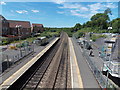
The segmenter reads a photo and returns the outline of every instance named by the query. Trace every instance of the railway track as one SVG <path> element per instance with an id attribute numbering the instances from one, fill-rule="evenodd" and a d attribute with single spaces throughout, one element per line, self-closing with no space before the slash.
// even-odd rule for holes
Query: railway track
<path id="1" fill-rule="evenodd" d="M 60 35 L 60 40 L 51 48 L 50 49 L 44 56 L 43 54 L 43 57 L 38 60 L 27 72 L 23 75 L 12 85 L 7 89 L 10 89 L 17 88 L 17 90 L 25 90 L 30 89 L 34 90 L 38 89 L 49 88 L 53 89 L 58 88 L 71 88 L 70 67 L 69 57 L 68 42 L 68 37 L 66 33 L 62 32 L 61 37 Z"/>

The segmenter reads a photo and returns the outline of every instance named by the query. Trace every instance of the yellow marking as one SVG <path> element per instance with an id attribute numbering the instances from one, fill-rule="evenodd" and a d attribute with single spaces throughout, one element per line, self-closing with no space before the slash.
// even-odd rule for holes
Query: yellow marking
<path id="1" fill-rule="evenodd" d="M 114 63 L 114 62 L 111 64 L 116 65 L 120 65 L 120 63 Z"/>
<path id="2" fill-rule="evenodd" d="M 7 88 L 15 82 L 20 76 L 34 64 L 46 51 L 59 39 L 57 37 L 50 45 L 43 50 L 37 55 L 33 58 L 27 63 L 17 71 L 6 80 L 0 85 L 1 87 L 6 86 L 8 86 L 5 88 Z"/>
<path id="3" fill-rule="evenodd" d="M 74 62 L 75 62 L 76 70 L 77 71 L 77 77 L 78 77 L 79 87 L 78 88 L 83 88 L 83 82 L 82 82 L 82 78 L 81 78 L 80 70 L 79 70 L 78 63 L 77 63 L 76 55 L 75 55 L 74 47 L 73 47 L 72 41 L 70 40 L 70 38 L 69 38 L 69 44 L 71 49 L 71 52 L 73 52 L 73 56 L 74 56 Z M 72 83 L 74 82 L 72 81 Z M 72 78 L 74 79 L 73 77 Z M 71 74 L 73 74 L 71 73 Z M 72 75 L 73 76 L 73 75 Z"/>

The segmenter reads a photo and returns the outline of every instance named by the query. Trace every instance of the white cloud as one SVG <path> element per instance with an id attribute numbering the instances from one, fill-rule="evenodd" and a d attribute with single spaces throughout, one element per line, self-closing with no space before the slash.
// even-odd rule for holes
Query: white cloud
<path id="1" fill-rule="evenodd" d="M 117 8 L 117 6 L 113 3 L 97 3 L 91 4 L 84 6 L 79 3 L 63 3 L 61 7 L 58 8 L 63 9 L 70 13 L 72 15 L 81 17 L 85 18 L 89 18 L 95 14 L 98 13 L 103 13 L 105 9 L 110 8 Z"/>
<path id="2" fill-rule="evenodd" d="M 88 11 L 88 8 L 81 5 L 77 3 L 73 4 L 74 3 L 64 3 L 62 7 L 58 7 L 60 8 L 63 9 L 61 8 L 66 9 L 75 9 L 83 11 Z"/>
<path id="3" fill-rule="evenodd" d="M 84 11 L 88 11 L 89 9 L 85 7 L 81 7 L 80 10 Z"/>
<path id="4" fill-rule="evenodd" d="M 94 3 L 96 4 L 91 4 L 87 6 L 91 9 L 89 10 L 98 10 L 102 8 L 104 6 L 100 3 Z"/>
<path id="5" fill-rule="evenodd" d="M 111 8 L 117 8 L 118 6 L 112 3 L 108 3 L 106 6 L 106 7 Z"/>
<path id="6" fill-rule="evenodd" d="M 61 5 L 64 5 L 58 8 L 63 9 L 64 9 L 69 13 L 74 16 L 85 17 L 83 18 L 88 18 L 89 15 L 86 15 L 87 12 L 88 14 L 89 8 L 82 5 L 78 3 L 64 3 Z"/>
<path id="7" fill-rule="evenodd" d="M 2 1 L 0 1 L 0 5 L 6 5 L 6 3 Z"/>
<path id="8" fill-rule="evenodd" d="M 65 0 L 52 0 L 52 2 L 59 4 L 61 4 L 65 2 Z"/>
<path id="9" fill-rule="evenodd" d="M 97 13 L 103 13 L 105 9 L 109 8 L 112 9 L 113 8 L 117 8 L 117 6 L 115 4 L 111 3 L 101 4 L 103 3 L 96 3 L 94 4 L 88 5 L 88 6 L 90 9 L 91 14 L 93 14 L 93 15 Z"/>
<path id="10" fill-rule="evenodd" d="M 100 10 L 104 8 L 104 6 L 100 3 L 94 3 L 96 4 L 92 4 L 88 5 L 88 7 L 90 11 L 90 15 L 93 15 L 97 13 L 100 13 Z"/>
<path id="11" fill-rule="evenodd" d="M 114 8 L 118 8 L 117 7 L 115 4 L 111 3 L 104 4 L 100 3 L 96 3 L 94 4 L 88 5 L 88 7 L 89 7 L 91 11 L 101 10 L 105 10 L 107 8 L 112 8 L 110 9 Z"/>
<path id="12" fill-rule="evenodd" d="M 75 9 L 80 8 L 82 6 L 80 4 L 76 4 L 64 3 L 62 7 L 58 7 L 61 8 Z"/>
<path id="13" fill-rule="evenodd" d="M 38 10 L 31 10 L 32 12 L 37 13 L 40 11 Z"/>
<path id="14" fill-rule="evenodd" d="M 80 11 L 78 10 L 71 10 L 70 13 L 71 11 L 71 15 L 76 16 L 77 16 L 85 18 L 89 18 L 94 14 L 88 13 L 89 14 L 84 13 L 80 13 Z"/>
<path id="15" fill-rule="evenodd" d="M 20 14 L 27 13 L 29 12 L 25 10 L 16 10 L 16 12 Z"/>

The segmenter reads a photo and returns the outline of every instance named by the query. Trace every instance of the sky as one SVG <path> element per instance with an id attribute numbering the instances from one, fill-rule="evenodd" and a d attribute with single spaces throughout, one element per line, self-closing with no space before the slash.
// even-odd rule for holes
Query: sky
<path id="1" fill-rule="evenodd" d="M 103 13 L 105 9 L 110 8 L 112 12 L 112 15 L 109 15 L 111 20 L 117 18 L 118 16 L 118 3 L 116 2 L 67 2 L 56 0 L 53 1 L 55 2 L 4 2 L 0 2 L 0 4 L 2 7 L 2 14 L 6 19 L 10 20 L 14 20 L 29 21 L 32 23 L 34 23 L 43 24 L 45 28 L 46 27 L 73 27 L 76 23 L 80 23 L 82 24 L 90 20 L 91 16 L 92 16 L 97 13 Z"/>

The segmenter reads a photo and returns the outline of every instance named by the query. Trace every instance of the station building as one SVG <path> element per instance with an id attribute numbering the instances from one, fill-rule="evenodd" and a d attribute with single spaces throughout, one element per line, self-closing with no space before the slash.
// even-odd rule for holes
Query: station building
<path id="1" fill-rule="evenodd" d="M 33 23 L 32 26 L 32 32 L 35 33 L 40 33 L 44 31 L 44 27 L 43 24 L 37 24 Z"/>

